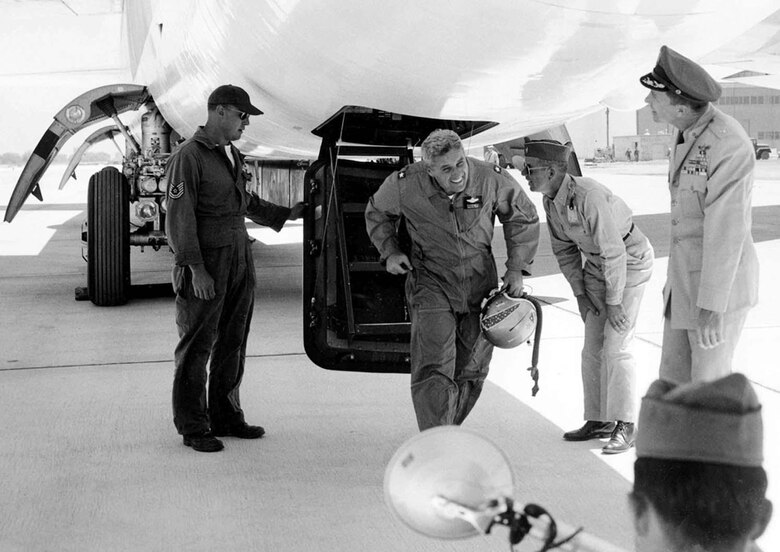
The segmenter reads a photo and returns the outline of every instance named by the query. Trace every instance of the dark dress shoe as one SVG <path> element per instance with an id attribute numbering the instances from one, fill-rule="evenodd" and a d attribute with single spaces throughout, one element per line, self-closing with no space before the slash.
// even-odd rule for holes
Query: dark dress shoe
<path id="1" fill-rule="evenodd" d="M 636 432 L 634 423 L 618 421 L 612 434 L 610 440 L 602 449 L 602 454 L 616 454 L 625 452 L 634 446 Z"/>
<path id="2" fill-rule="evenodd" d="M 223 443 L 210 432 L 202 432 L 183 436 L 183 442 L 185 446 L 188 446 L 199 452 L 216 452 L 222 450 L 224 447 Z"/>
<path id="3" fill-rule="evenodd" d="M 213 431 L 216 436 L 229 436 L 244 439 L 254 439 L 261 438 L 265 433 L 264 427 L 245 424 L 241 424 L 222 428 L 215 428 Z"/>
<path id="4" fill-rule="evenodd" d="M 609 437 L 612 433 L 615 426 L 613 422 L 605 422 L 589 420 L 579 429 L 564 433 L 563 438 L 569 441 L 583 441 L 596 438 Z"/>

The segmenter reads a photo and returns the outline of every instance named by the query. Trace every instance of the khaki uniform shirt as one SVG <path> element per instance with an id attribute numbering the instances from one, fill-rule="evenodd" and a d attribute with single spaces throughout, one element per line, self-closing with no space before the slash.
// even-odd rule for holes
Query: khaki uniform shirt
<path id="1" fill-rule="evenodd" d="M 757 303 L 758 277 L 758 261 L 751 234 L 752 191 L 755 156 L 750 140 L 739 122 L 710 105 L 697 122 L 682 133 L 683 141 L 673 148 L 670 160 L 669 183 L 671 198 L 671 245 L 664 299 L 665 308 L 671 303 L 671 324 L 674 329 L 696 329 L 698 312 L 701 308 L 724 313 L 751 307 Z M 676 132 L 675 141 L 680 141 L 680 133 Z"/>
<path id="2" fill-rule="evenodd" d="M 628 285 L 639 285 L 649 279 L 652 262 L 651 247 L 646 237 L 634 227 L 630 208 L 606 187 L 592 179 L 567 175 L 554 198 L 543 196 L 543 205 L 546 213 L 552 248 L 562 272 L 576 296 L 585 292 L 585 270 L 604 281 L 606 286 L 606 302 L 610 305 L 622 304 L 623 292 L 629 279 Z"/>

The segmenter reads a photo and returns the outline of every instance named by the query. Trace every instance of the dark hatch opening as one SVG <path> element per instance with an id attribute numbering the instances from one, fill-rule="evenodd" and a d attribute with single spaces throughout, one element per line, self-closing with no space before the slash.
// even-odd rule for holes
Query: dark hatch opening
<path id="1" fill-rule="evenodd" d="M 437 119 L 399 114 L 358 106 L 345 106 L 311 132 L 322 138 L 319 158 L 305 174 L 304 197 L 309 206 L 304 225 L 304 343 L 308 357 L 319 366 L 330 369 L 381 372 L 409 372 L 410 316 L 405 304 L 404 277 L 388 274 L 366 232 L 363 212 L 369 199 L 390 173 L 414 161 L 413 150 L 435 129 L 450 129 L 465 139 L 498 125 L 491 121 L 469 121 Z"/>
<path id="2" fill-rule="evenodd" d="M 322 138 L 324 143 L 342 142 L 365 145 L 414 147 L 419 145 L 435 129 L 447 129 L 455 131 L 462 139 L 473 136 L 499 124 L 491 121 L 473 121 L 438 119 L 400 114 L 359 106 L 345 106 L 311 132 Z"/>

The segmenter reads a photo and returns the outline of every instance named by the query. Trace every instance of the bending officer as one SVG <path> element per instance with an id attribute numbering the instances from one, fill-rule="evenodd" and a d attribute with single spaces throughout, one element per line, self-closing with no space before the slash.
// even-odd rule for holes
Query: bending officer
<path id="1" fill-rule="evenodd" d="M 626 204 L 606 187 L 592 179 L 567 174 L 570 148 L 552 140 L 528 141 L 525 146 L 526 163 L 523 172 L 532 191 L 542 193 L 553 253 L 576 298 L 585 329 L 581 368 L 583 386 L 585 423 L 581 428 L 564 433 L 565 440 L 578 441 L 609 436 L 610 440 L 601 450 L 608 454 L 625 452 L 633 446 L 637 411 L 635 362 L 630 349 L 644 289 L 652 274 L 653 250 L 648 240 L 632 220 L 632 213 Z"/>

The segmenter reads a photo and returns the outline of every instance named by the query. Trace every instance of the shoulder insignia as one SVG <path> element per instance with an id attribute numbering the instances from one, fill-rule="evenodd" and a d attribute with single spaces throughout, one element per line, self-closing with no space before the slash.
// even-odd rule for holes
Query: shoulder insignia
<path id="1" fill-rule="evenodd" d="M 501 167 L 497 165 L 493 165 L 493 169 L 495 172 L 500 174 L 502 171 Z"/>
<path id="2" fill-rule="evenodd" d="M 184 194 L 185 187 L 184 185 L 184 181 L 182 181 L 170 187 L 169 186 L 168 195 L 170 199 L 177 199 L 181 198 Z"/>
<path id="3" fill-rule="evenodd" d="M 575 209 L 576 187 L 576 182 L 572 179 L 568 186 L 566 204 L 567 202 L 567 219 L 570 224 L 575 224 L 578 222 L 578 218 L 577 213 Z"/>
<path id="4" fill-rule="evenodd" d="M 719 139 L 729 135 L 731 132 L 728 125 L 726 121 L 719 117 L 715 117 L 709 125 L 707 126 L 706 131 L 708 131 L 715 137 Z"/>
<path id="5" fill-rule="evenodd" d="M 405 178 L 406 174 L 406 172 L 404 171 L 399 171 L 398 174 L 398 178 L 401 179 Z"/>

